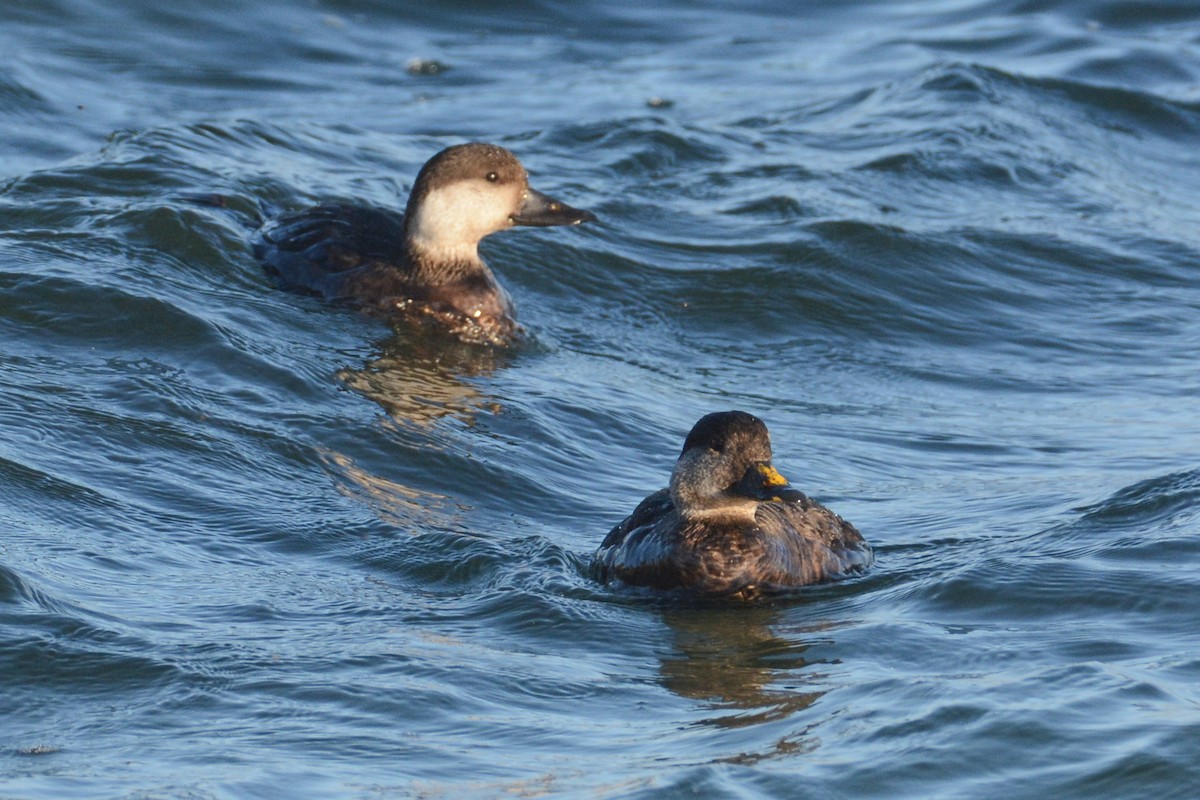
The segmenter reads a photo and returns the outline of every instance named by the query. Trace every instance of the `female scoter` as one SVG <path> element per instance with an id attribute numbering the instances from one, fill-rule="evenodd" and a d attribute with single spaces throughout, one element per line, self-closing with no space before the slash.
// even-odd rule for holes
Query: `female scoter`
<path id="1" fill-rule="evenodd" d="M 263 228 L 255 250 L 267 271 L 277 276 L 284 287 L 345 301 L 407 319 L 431 323 L 471 342 L 506 344 L 518 333 L 511 301 L 477 251 L 481 238 L 516 225 L 538 226 L 573 225 L 596 219 L 590 212 L 573 208 L 530 188 L 525 168 L 510 151 L 492 144 L 472 143 L 448 147 L 431 158 L 419 172 L 404 214 L 376 208 L 327 204 L 276 219 Z"/>
<path id="2" fill-rule="evenodd" d="M 872 561 L 872 548 L 850 523 L 791 487 L 771 464 L 772 452 L 767 428 L 759 418 L 739 410 L 706 415 L 690 430 L 668 486 L 644 499 L 629 516 L 608 534 L 594 557 L 593 566 L 599 579 L 664 590 L 680 589 L 704 595 L 747 597 L 833 579 L 864 570 Z"/>

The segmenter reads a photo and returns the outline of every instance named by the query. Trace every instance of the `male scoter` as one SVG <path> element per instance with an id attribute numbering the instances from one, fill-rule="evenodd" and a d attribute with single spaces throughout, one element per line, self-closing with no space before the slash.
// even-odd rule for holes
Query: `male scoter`
<path id="1" fill-rule="evenodd" d="M 790 486 L 771 464 L 772 452 L 767 428 L 759 418 L 741 411 L 710 413 L 699 420 L 688 434 L 667 488 L 652 494 L 606 536 L 592 564 L 598 579 L 663 590 L 679 589 L 703 595 L 749 598 L 760 594 L 843 577 L 864 570 L 872 561 L 872 549 L 853 525 Z"/>
<path id="2" fill-rule="evenodd" d="M 343 205 L 323 205 L 276 219 L 262 228 L 255 250 L 267 271 L 277 276 L 284 287 L 345 301 L 407 319 L 430 322 L 468 341 L 505 345 L 519 332 L 511 301 L 477 251 L 479 242 L 486 235 L 518 225 L 536 226 L 573 225 L 596 219 L 592 213 L 570 207 L 530 188 L 525 168 L 510 151 L 492 144 L 472 143 L 447 147 L 429 160 L 419 172 L 404 214 L 382 209 Z"/>

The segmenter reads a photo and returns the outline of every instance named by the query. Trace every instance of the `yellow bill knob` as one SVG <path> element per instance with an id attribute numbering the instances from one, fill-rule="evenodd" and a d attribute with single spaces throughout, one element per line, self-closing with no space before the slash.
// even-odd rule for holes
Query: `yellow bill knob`
<path id="1" fill-rule="evenodd" d="M 783 486 L 788 485 L 788 481 L 772 466 L 768 464 L 760 464 L 757 468 L 759 472 L 763 477 L 765 486 Z"/>

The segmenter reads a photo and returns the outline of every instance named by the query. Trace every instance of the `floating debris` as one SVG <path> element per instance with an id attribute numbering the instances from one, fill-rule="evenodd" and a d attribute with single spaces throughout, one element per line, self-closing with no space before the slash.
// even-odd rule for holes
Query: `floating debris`
<path id="1" fill-rule="evenodd" d="M 28 747 L 17 748 L 18 755 L 28 755 L 32 756 L 52 754 L 58 752 L 60 748 L 50 745 L 41 744 Z"/>
<path id="2" fill-rule="evenodd" d="M 650 98 L 646 101 L 646 105 L 651 108 L 661 108 L 663 109 L 670 108 L 674 105 L 674 101 L 656 96 Z"/>
<path id="3" fill-rule="evenodd" d="M 412 75 L 421 75 L 428 76 L 437 75 L 449 69 L 449 66 L 436 60 L 430 59 L 413 58 L 406 63 L 406 71 Z"/>

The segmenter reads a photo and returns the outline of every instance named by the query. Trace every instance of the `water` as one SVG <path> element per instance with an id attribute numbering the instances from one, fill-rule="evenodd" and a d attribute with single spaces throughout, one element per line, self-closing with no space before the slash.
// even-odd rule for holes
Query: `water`
<path id="1" fill-rule="evenodd" d="M 1200 439 L 1196 399 L 1200 389 L 1200 5 L 1176 1 L 694 4 L 218 3 L 175 9 L 149 2 L 16 0 L 0 11 L 0 797 L 836 797 L 1188 798 L 1200 783 Z M 245 218 L 254 208 L 348 199 L 400 207 L 419 164 L 445 144 L 494 140 L 519 153 L 541 189 L 601 215 L 598 226 L 504 234 L 484 245 L 532 335 L 529 345 L 504 354 L 415 338 L 348 309 L 277 291 L 253 260 Z M 857 525 L 877 549 L 869 576 L 754 607 L 697 606 L 611 591 L 587 579 L 587 559 L 610 527 L 664 481 L 688 427 L 706 411 L 751 410 L 769 423 L 781 472 Z M 195 205 L 192 196 L 226 194 L 230 210 Z"/>

